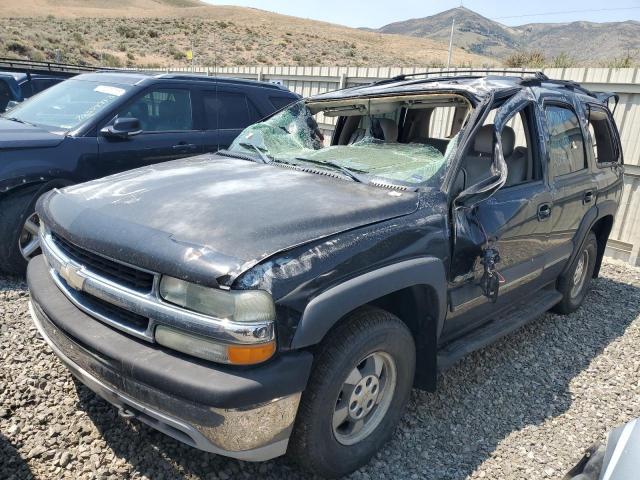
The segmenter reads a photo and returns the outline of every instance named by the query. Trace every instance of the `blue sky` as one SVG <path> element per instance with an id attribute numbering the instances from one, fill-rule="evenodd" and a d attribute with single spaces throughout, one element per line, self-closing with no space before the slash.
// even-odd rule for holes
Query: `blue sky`
<path id="1" fill-rule="evenodd" d="M 460 1 L 440 0 L 221 0 L 204 0 L 208 3 L 247 6 L 295 16 L 320 20 L 356 27 L 378 27 L 396 21 L 432 15 L 460 5 Z M 610 0 L 605 3 L 600 0 L 539 0 L 535 2 L 468 0 L 463 2 L 464 6 L 485 16 L 509 25 L 517 25 L 536 22 L 563 22 L 581 20 L 601 22 L 609 21 L 640 20 L 640 0 Z M 547 15 L 520 17 L 524 15 L 544 13 L 557 12 Z M 624 10 L 611 10 L 603 11 L 603 9 L 627 8 Z M 515 17 L 519 18 L 500 18 L 498 17 Z"/>

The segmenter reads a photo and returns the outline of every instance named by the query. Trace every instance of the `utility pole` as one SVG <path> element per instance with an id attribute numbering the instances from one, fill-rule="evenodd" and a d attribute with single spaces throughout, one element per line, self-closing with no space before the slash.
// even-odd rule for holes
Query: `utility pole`
<path id="1" fill-rule="evenodd" d="M 191 68 L 192 68 L 192 72 L 195 72 L 195 54 L 194 43 L 192 39 L 191 44 L 192 63 Z"/>
<path id="2" fill-rule="evenodd" d="M 452 23 L 450 37 L 449 47 L 448 54 L 447 69 L 449 69 L 450 68 L 452 53 L 453 37 L 454 33 L 455 21 L 455 17 L 452 18 Z"/>

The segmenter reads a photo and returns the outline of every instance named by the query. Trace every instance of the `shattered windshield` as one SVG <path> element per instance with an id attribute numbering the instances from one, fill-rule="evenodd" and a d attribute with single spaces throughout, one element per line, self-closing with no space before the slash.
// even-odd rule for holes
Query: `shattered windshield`
<path id="1" fill-rule="evenodd" d="M 244 130 L 231 145 L 228 152 L 241 154 L 266 163 L 279 162 L 306 168 L 313 171 L 320 169 L 333 170 L 358 182 L 366 183 L 373 181 L 417 187 L 441 178 L 450 159 L 456 151 L 459 135 L 471 108 L 464 98 L 458 96 L 430 94 L 431 95 L 370 98 L 320 102 L 304 101 L 298 102 L 265 121 L 253 125 Z"/>

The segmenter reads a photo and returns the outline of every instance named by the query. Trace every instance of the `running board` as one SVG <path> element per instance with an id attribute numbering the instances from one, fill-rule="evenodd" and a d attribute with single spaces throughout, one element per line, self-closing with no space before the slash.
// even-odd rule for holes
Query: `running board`
<path id="1" fill-rule="evenodd" d="M 555 288 L 547 288 L 540 291 L 529 301 L 516 304 L 486 324 L 471 332 L 460 339 L 456 340 L 439 350 L 438 355 L 438 370 L 443 371 L 450 367 L 463 357 L 494 342 L 498 339 L 509 334 L 518 329 L 530 321 L 542 315 L 562 299 L 562 295 Z"/>

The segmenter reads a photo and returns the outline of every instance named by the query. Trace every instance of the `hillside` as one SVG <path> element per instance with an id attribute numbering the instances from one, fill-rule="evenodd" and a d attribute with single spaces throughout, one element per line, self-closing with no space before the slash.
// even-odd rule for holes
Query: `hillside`
<path id="1" fill-rule="evenodd" d="M 27 58 L 38 60 L 60 60 L 68 63 L 103 64 L 109 66 L 141 66 L 158 67 L 190 64 L 185 55 L 193 43 L 197 65 L 303 65 L 398 66 L 409 65 L 438 66 L 446 63 L 447 45 L 437 40 L 415 38 L 402 35 L 387 35 L 316 21 L 282 15 L 250 8 L 208 5 L 194 0 L 22 0 L 0 0 L 0 56 Z M 456 49 L 453 54 L 453 64 L 458 65 L 491 65 L 494 61 L 482 56 Z"/>
<path id="2" fill-rule="evenodd" d="M 640 22 L 633 21 L 605 23 L 582 22 L 562 23 L 534 23 L 513 27 L 509 27 L 484 17 L 468 9 L 462 7 L 445 11 L 433 16 L 392 23 L 375 31 L 383 33 L 407 35 L 444 42 L 448 42 L 453 16 L 456 21 L 454 44 L 470 52 L 495 58 L 502 59 L 522 51 L 540 51 L 550 60 L 560 55 L 568 57 L 576 63 L 596 65 L 610 63 L 614 57 L 620 58 L 628 54 L 635 57 L 636 62 L 640 61 Z"/>

